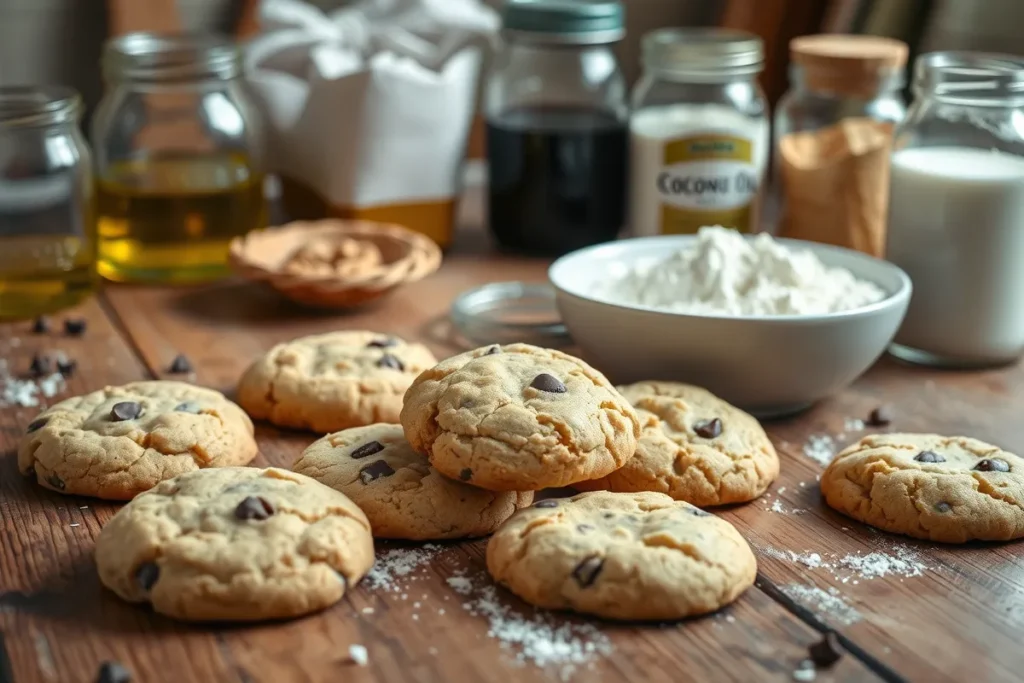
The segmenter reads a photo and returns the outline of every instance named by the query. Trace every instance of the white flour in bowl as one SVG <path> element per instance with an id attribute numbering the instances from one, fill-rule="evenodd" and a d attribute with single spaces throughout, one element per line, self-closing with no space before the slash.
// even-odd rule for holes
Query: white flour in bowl
<path id="1" fill-rule="evenodd" d="M 694 244 L 656 262 L 638 264 L 610 273 L 611 277 L 597 286 L 592 294 L 611 303 L 639 305 L 681 313 L 727 316 L 817 315 L 849 310 L 880 301 L 887 295 L 875 284 L 858 279 L 847 269 L 827 267 L 813 252 L 788 248 L 767 234 L 761 234 L 749 239 L 734 230 L 716 226 L 701 228 Z"/>

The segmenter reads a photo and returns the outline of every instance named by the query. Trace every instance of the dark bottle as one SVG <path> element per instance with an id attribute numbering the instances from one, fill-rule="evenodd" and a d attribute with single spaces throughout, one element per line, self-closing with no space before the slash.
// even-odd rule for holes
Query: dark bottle
<path id="1" fill-rule="evenodd" d="M 625 223 L 628 170 L 628 108 L 625 82 L 610 45 L 624 37 L 624 11 L 620 2 L 612 0 L 510 0 L 505 6 L 503 44 L 488 82 L 486 101 L 490 187 L 489 196 L 489 223 L 500 246 L 525 253 L 556 255 L 615 238 Z"/>

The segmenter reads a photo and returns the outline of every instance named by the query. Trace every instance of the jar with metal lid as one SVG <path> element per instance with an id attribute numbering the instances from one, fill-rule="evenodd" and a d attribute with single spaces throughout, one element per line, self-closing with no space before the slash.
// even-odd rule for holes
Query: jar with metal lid
<path id="1" fill-rule="evenodd" d="M 96 229 L 91 156 L 79 128 L 82 106 L 77 92 L 65 87 L 2 87 L 0 91 L 0 320 L 33 317 L 77 304 L 93 292 L 96 285 Z"/>
<path id="2" fill-rule="evenodd" d="M 642 45 L 643 75 L 634 92 L 630 132 L 631 160 L 630 224 L 634 235 L 696 233 L 701 226 L 720 225 L 751 233 L 758 229 L 760 200 L 770 144 L 766 99 L 756 80 L 763 67 L 762 40 L 751 33 L 721 29 L 661 29 L 645 35 Z"/>
<path id="3" fill-rule="evenodd" d="M 897 128 L 891 163 L 889 221 L 885 257 L 908 272 L 914 288 L 907 314 L 890 351 L 901 359 L 931 365 L 964 367 L 996 365 L 1015 361 L 1024 351 L 1024 128 L 1024 59 L 1008 55 L 962 52 L 939 52 L 922 55 L 916 62 L 913 86 L 914 101 L 903 123 Z"/>
<path id="4" fill-rule="evenodd" d="M 111 280 L 171 283 L 204 281 L 227 274 L 229 241 L 266 224 L 267 210 L 263 191 L 264 167 L 261 132 L 257 116 L 241 80 L 241 55 L 231 41 L 213 36 L 134 33 L 108 41 L 104 51 L 103 69 L 107 90 L 93 120 L 92 137 L 98 178 L 99 272 Z"/>
<path id="5" fill-rule="evenodd" d="M 510 0 L 504 7 L 502 42 L 487 83 L 485 102 L 489 177 L 489 224 L 500 246 L 529 253 L 558 254 L 615 238 L 624 225 L 627 172 L 627 87 L 611 45 L 624 37 L 624 8 L 618 0 Z"/>
<path id="6" fill-rule="evenodd" d="M 778 233 L 782 236 L 834 244 L 881 256 L 883 251 L 888 193 L 888 170 L 893 128 L 903 119 L 906 111 L 902 93 L 908 46 L 900 40 L 870 36 L 828 34 L 797 37 L 790 42 L 790 89 L 780 100 L 775 112 L 776 181 L 780 188 L 781 216 Z"/>

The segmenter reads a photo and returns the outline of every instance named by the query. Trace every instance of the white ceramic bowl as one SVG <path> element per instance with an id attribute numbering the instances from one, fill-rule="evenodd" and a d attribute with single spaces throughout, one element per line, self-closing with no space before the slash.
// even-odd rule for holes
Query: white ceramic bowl
<path id="1" fill-rule="evenodd" d="M 846 312 L 809 316 L 775 316 L 721 317 L 685 314 L 606 302 L 591 294 L 599 278 L 607 277 L 612 265 L 656 261 L 694 242 L 695 236 L 676 235 L 622 240 L 579 250 L 557 260 L 548 271 L 562 318 L 585 358 L 617 384 L 648 380 L 682 381 L 703 386 L 728 401 L 759 416 L 770 417 L 794 413 L 847 387 L 873 364 L 891 342 L 906 312 L 912 289 L 909 277 L 896 265 L 847 249 L 797 240 L 779 240 L 790 247 L 811 250 L 827 265 L 846 268 L 859 278 L 875 283 L 889 295 L 880 302 Z"/>

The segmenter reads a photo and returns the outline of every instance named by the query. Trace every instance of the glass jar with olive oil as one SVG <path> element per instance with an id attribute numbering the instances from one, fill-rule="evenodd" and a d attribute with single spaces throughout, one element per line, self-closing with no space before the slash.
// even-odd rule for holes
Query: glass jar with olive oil
<path id="1" fill-rule="evenodd" d="M 82 107 L 78 94 L 67 87 L 0 87 L 0 320 L 27 318 L 69 307 L 80 302 L 94 291 L 96 284 L 96 227 L 91 156 L 79 126 Z"/>
<path id="2" fill-rule="evenodd" d="M 241 81 L 241 56 L 233 42 L 214 36 L 132 33 L 107 42 L 102 63 L 108 89 L 93 119 L 92 136 L 96 159 L 99 230 L 99 273 L 110 280 L 159 283 L 192 283 L 226 275 L 229 243 L 233 238 L 265 226 L 268 215 L 263 190 L 264 166 L 258 118 Z"/>

